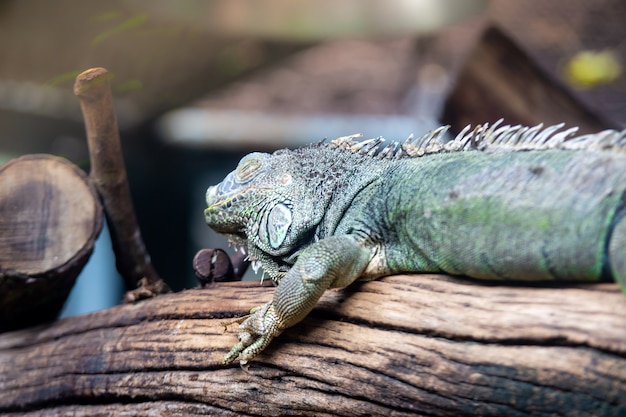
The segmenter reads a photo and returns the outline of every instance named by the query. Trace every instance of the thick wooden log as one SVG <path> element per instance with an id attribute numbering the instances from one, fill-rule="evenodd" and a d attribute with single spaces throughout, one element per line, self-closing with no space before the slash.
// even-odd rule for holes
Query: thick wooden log
<path id="1" fill-rule="evenodd" d="M 237 340 L 233 329 L 225 332 L 221 322 L 271 299 L 273 289 L 255 282 L 219 283 L 210 288 L 189 290 L 54 323 L 0 336 L 0 415 L 138 415 L 336 415 L 519 416 L 586 415 L 606 416 L 626 414 L 626 301 L 615 283 L 565 287 L 517 287 L 488 285 L 440 275 L 395 276 L 327 293 L 308 319 L 284 333 L 246 369 L 220 366 L 220 359 Z"/>
<path id="2" fill-rule="evenodd" d="M 0 167 L 0 331 L 48 321 L 59 312 L 77 276 L 89 258 L 102 223 L 102 211 L 97 194 L 84 172 L 65 159 L 50 155 L 28 155 L 11 161 Z"/>

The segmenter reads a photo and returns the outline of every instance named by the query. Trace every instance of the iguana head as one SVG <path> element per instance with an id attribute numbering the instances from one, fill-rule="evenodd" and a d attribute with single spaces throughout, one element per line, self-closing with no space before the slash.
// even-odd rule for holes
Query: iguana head
<path id="1" fill-rule="evenodd" d="M 217 232 L 226 236 L 230 242 L 247 248 L 252 260 L 260 260 L 264 268 L 272 276 L 284 269 L 279 265 L 286 265 L 298 252 L 313 241 L 316 227 L 322 219 L 330 194 L 328 190 L 332 183 L 323 180 L 321 171 L 326 164 L 322 163 L 317 164 L 314 158 L 310 158 L 311 149 L 294 151 L 282 150 L 273 154 L 259 153 L 251 153 L 242 159 L 235 170 L 229 174 L 221 183 L 208 188 L 206 195 L 207 207 L 204 212 L 207 224 Z M 268 268 L 268 262 L 275 265 Z"/>

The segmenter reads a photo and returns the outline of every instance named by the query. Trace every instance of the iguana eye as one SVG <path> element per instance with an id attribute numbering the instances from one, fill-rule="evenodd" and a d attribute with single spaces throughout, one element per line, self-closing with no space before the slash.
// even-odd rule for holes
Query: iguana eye
<path id="1" fill-rule="evenodd" d="M 263 165 L 263 154 L 253 153 L 243 158 L 240 162 L 236 170 L 235 175 L 238 182 L 243 183 L 247 182 L 254 178 L 260 171 L 260 169 Z"/>

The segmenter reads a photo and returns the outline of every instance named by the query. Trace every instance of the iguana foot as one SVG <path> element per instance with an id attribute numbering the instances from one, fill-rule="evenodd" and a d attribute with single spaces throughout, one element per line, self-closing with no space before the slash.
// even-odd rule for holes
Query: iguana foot
<path id="1" fill-rule="evenodd" d="M 240 323 L 238 336 L 239 341 L 223 359 L 222 364 L 229 364 L 239 359 L 241 365 L 245 365 L 247 361 L 251 359 L 266 348 L 274 337 L 280 334 L 286 326 L 282 325 L 282 322 L 276 313 L 272 301 L 263 306 L 259 307 L 249 315 L 243 318 L 224 324 Z"/>

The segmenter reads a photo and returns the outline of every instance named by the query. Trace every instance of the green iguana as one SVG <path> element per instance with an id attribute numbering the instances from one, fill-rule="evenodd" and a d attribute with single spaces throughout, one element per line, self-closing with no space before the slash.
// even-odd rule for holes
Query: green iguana
<path id="1" fill-rule="evenodd" d="M 595 281 L 614 278 L 626 292 L 626 131 L 611 130 L 575 137 L 576 128 L 562 130 L 563 125 L 526 127 L 500 126 L 500 122 L 465 129 L 447 144 L 441 140 L 448 127 L 443 127 L 417 138 L 381 147 L 382 138 L 356 142 L 357 134 L 294 150 L 279 150 L 272 154 L 252 153 L 244 157 L 235 170 L 220 183 L 207 189 L 206 223 L 238 246 L 245 247 L 254 268 L 262 267 L 277 285 L 273 300 L 239 320 L 239 341 L 222 361 L 229 364 L 237 359 L 243 364 L 263 350 L 281 331 L 301 321 L 313 308 L 326 289 L 346 286 L 357 279 L 369 280 L 391 274 L 410 272 L 446 273 L 493 280 L 552 280 Z"/>

